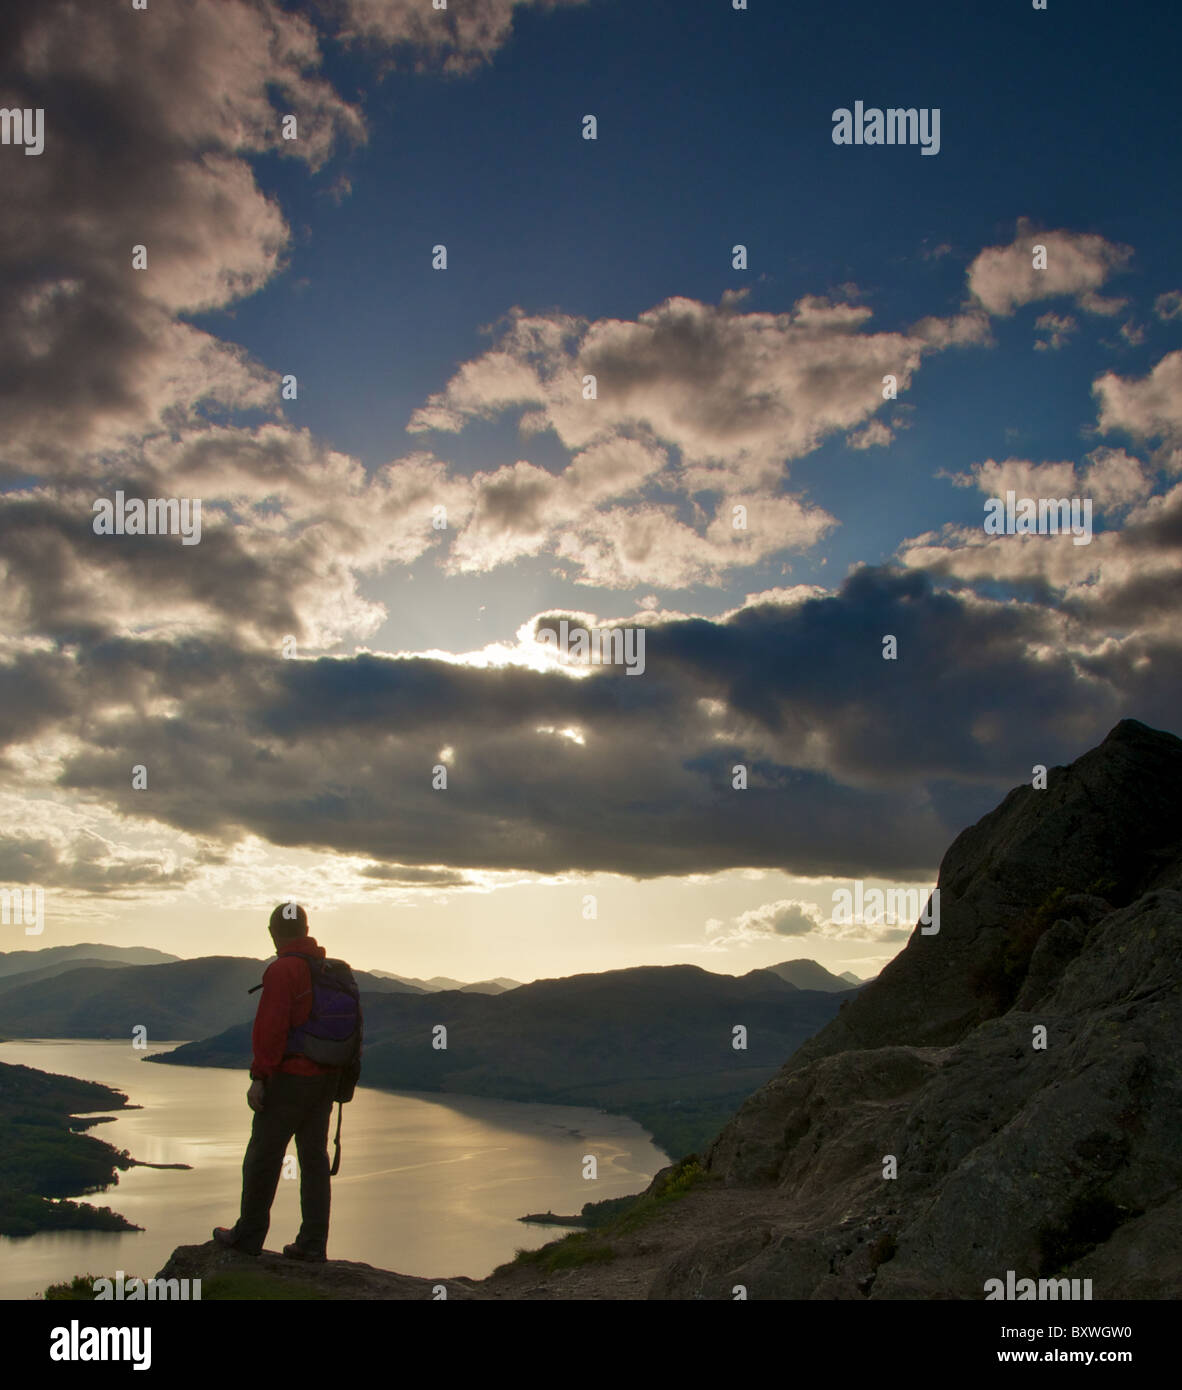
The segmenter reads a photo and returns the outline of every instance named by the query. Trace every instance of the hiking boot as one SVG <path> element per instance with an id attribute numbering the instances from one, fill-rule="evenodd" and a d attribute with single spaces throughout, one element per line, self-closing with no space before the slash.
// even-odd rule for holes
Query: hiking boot
<path id="1" fill-rule="evenodd" d="M 236 1234 L 236 1228 L 226 1228 L 218 1227 L 213 1230 L 212 1235 L 215 1242 L 224 1247 L 234 1249 L 242 1254 L 254 1257 L 261 1255 L 261 1249 L 250 1249 L 239 1244 Z"/>
<path id="2" fill-rule="evenodd" d="M 292 1259 L 308 1262 L 326 1262 L 326 1252 L 313 1250 L 302 1246 L 297 1242 L 283 1247 L 283 1255 Z"/>

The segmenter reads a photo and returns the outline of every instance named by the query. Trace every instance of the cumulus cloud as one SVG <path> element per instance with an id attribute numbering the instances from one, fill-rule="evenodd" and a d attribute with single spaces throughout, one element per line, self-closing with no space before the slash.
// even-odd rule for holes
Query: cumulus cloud
<path id="1" fill-rule="evenodd" d="M 59 795 L 22 796 L 6 791 L 0 795 L 0 812 L 7 828 L 0 836 L 0 882 L 41 888 L 49 894 L 114 898 L 149 897 L 163 890 L 175 890 L 193 885 L 202 874 L 225 862 L 226 854 L 218 845 L 170 833 L 168 848 L 162 852 L 159 842 L 153 844 L 136 818 L 113 817 L 83 806 L 70 805 Z M 47 898 L 46 916 L 53 917 L 54 897 Z"/>
<path id="2" fill-rule="evenodd" d="M 1175 350 L 1162 358 L 1144 378 L 1125 378 L 1109 371 L 1093 383 L 1093 392 L 1099 399 L 1099 429 L 1103 432 L 1124 431 L 1136 438 L 1147 439 L 1159 438 L 1174 445 L 1182 441 L 1182 351 Z"/>
<path id="3" fill-rule="evenodd" d="M 637 430 L 679 450 L 692 485 L 704 486 L 738 476 L 763 487 L 780 477 L 781 461 L 809 454 L 827 435 L 863 424 L 882 404 L 883 375 L 892 374 L 905 391 L 927 344 L 902 333 L 864 333 L 870 309 L 808 296 L 784 314 L 740 313 L 733 302 L 713 306 L 677 296 L 639 315 L 635 321 L 603 320 L 590 323 L 565 316 L 529 317 L 516 310 L 503 337 L 491 351 L 469 363 L 411 419 L 412 430 L 459 430 L 468 419 L 489 418 L 513 407 L 532 407 L 522 420 L 525 428 L 550 428 L 572 450 Z M 584 399 L 584 376 L 596 378 L 596 398 Z"/>
<path id="4" fill-rule="evenodd" d="M 1147 500 L 1153 488 L 1153 480 L 1143 463 L 1123 449 L 1100 447 L 1086 455 L 1087 468 L 1082 471 L 1080 486 L 1084 493 L 1092 498 L 1098 508 L 1111 512 Z"/>
<path id="5" fill-rule="evenodd" d="M 1046 650 L 1071 651 L 1085 679 L 1106 682 L 1114 679 L 1130 700 L 1146 698 L 1152 671 L 1161 676 L 1175 664 L 1178 648 L 1175 634 L 1182 616 L 1182 584 L 1179 579 L 1182 550 L 1182 484 L 1157 494 L 1154 474 L 1143 462 L 1122 449 L 1100 447 L 1087 454 L 1078 469 L 1066 463 L 1036 465 L 1024 460 L 987 461 L 954 481 L 977 487 L 987 496 L 1002 496 L 1007 489 L 1028 497 L 1089 497 L 1104 525 L 1085 546 L 1074 545 L 1070 536 L 988 536 L 981 526 L 950 525 L 906 541 L 898 553 L 905 567 L 994 594 L 1005 585 L 1048 618 Z"/>
<path id="6" fill-rule="evenodd" d="M 1117 314 L 1127 301 L 1100 297 L 1098 291 L 1112 275 L 1125 268 L 1133 253 L 1131 248 L 1110 242 L 1097 234 L 1037 230 L 1027 219 L 1021 219 L 1011 244 L 986 248 L 970 264 L 967 284 L 972 295 L 991 315 L 1008 316 L 1023 305 L 1046 298 L 1071 297 L 1083 311 L 1103 315 Z M 1034 269 L 1035 249 L 1038 244 L 1046 247 L 1046 267 Z"/>
<path id="7" fill-rule="evenodd" d="M 569 567 L 577 582 L 616 589 L 648 582 L 675 589 L 717 580 L 730 569 L 751 565 L 780 550 L 809 548 L 836 524 L 832 516 L 791 496 L 757 491 L 718 499 L 712 519 L 681 520 L 677 504 L 647 500 L 642 494 L 669 485 L 666 450 L 621 436 L 588 446 L 557 474 L 525 461 L 474 474 L 468 482 L 451 477 L 445 489 L 454 497 L 449 512 L 457 533 L 444 562 L 446 573 L 484 573 L 525 556 L 546 555 Z"/>
<path id="8" fill-rule="evenodd" d="M 469 520 L 452 549 L 449 565 L 454 572 L 482 571 L 523 556 L 549 553 L 567 562 L 576 581 L 615 588 L 640 583 L 676 588 L 718 580 L 729 571 L 781 551 L 811 547 L 833 527 L 836 519 L 783 488 L 786 462 L 812 452 L 831 434 L 847 431 L 851 449 L 888 444 L 893 428 L 873 417 L 882 405 L 886 377 L 905 391 L 926 352 L 984 341 L 988 326 L 980 311 L 951 320 L 924 319 L 912 333 L 868 332 L 869 309 L 806 295 L 787 314 L 743 313 L 741 295 L 726 295 L 717 307 L 684 298 L 670 299 L 630 321 L 512 313 L 492 349 L 461 366 L 447 386 L 412 415 L 411 431 L 460 431 L 470 422 L 514 411 L 525 434 L 551 428 L 574 457 L 560 473 L 522 461 L 475 475 Z"/>
<path id="9" fill-rule="evenodd" d="M 363 41 L 406 52 L 418 69 L 438 67 L 450 72 L 466 72 L 486 61 L 510 39 L 515 10 L 530 8 L 545 11 L 582 3 L 586 0 L 453 0 L 447 9 L 436 9 L 424 0 L 339 0 L 336 7 L 342 18 L 340 37 Z"/>
<path id="10" fill-rule="evenodd" d="M 816 904 L 797 899 L 780 899 L 741 913 L 728 923 L 718 919 L 710 919 L 705 927 L 710 949 L 722 950 L 759 944 L 781 937 L 817 936 L 824 939 L 875 942 L 902 942 L 911 934 L 912 926 L 889 922 L 836 922 L 826 917 Z"/>
<path id="11" fill-rule="evenodd" d="M 611 588 L 625 588 L 650 581 L 675 590 L 703 583 L 719 583 L 731 569 L 750 566 L 767 556 L 786 550 L 805 550 L 821 539 L 837 522 L 828 512 L 786 495 L 752 494 L 737 498 L 723 498 L 703 532 L 678 520 L 672 508 L 652 505 L 613 508 L 597 513 L 579 530 L 568 530 L 555 539 L 554 554 L 571 563 L 580 582 Z"/>
<path id="12" fill-rule="evenodd" d="M 1063 346 L 1078 327 L 1078 321 L 1071 315 L 1059 315 L 1049 311 L 1036 320 L 1035 326 L 1037 331 L 1046 334 L 1045 338 L 1035 340 L 1035 350 L 1057 350 Z"/>
<path id="13" fill-rule="evenodd" d="M 893 436 L 891 428 L 880 420 L 872 420 L 860 430 L 846 436 L 847 447 L 857 450 L 864 450 L 873 447 L 885 447 L 891 443 Z"/>
<path id="14" fill-rule="evenodd" d="M 141 454 L 138 478 L 112 471 L 99 487 L 52 483 L 0 496 L 1 576 L 0 615 L 10 633 L 40 632 L 59 637 L 118 634 L 193 636 L 199 633 L 276 648 L 289 635 L 303 648 L 316 649 L 374 633 L 387 615 L 384 606 L 361 595 L 360 579 L 394 564 L 409 564 L 438 542 L 432 508 L 442 503 L 462 518 L 468 491 L 428 455 L 408 456 L 369 473 L 356 461 L 316 444 L 306 432 L 270 424 L 253 430 L 212 428 L 152 442 Z M 187 547 L 175 536 L 96 535 L 93 508 L 97 497 L 111 497 L 117 488 L 140 497 L 181 496 L 202 500 L 201 542 Z"/>
<path id="15" fill-rule="evenodd" d="M 940 350 L 955 346 L 993 346 L 993 340 L 987 315 L 978 307 L 970 306 L 960 312 L 949 317 L 929 316 L 917 321 L 912 330 L 912 336 L 920 340 L 931 350 Z"/>
<path id="16" fill-rule="evenodd" d="M 68 846 L 62 846 L 52 840 L 9 835 L 0 837 L 0 879 L 9 884 L 22 884 L 79 893 L 100 894 L 107 897 L 182 888 L 193 882 L 196 876 L 196 865 L 187 864 L 165 867 L 157 850 L 130 851 L 125 847 L 105 842 L 86 831 Z"/>
<path id="17" fill-rule="evenodd" d="M 998 496 L 1011 489 L 1021 496 L 1058 495 L 1058 491 L 1071 485 L 1075 475 L 1074 465 L 1070 462 L 1036 464 L 1027 460 L 1009 458 L 1002 461 L 990 459 L 974 465 L 965 473 L 948 475 L 955 486 L 975 488 L 987 496 Z"/>
<path id="18" fill-rule="evenodd" d="M 1148 498 L 1153 489 L 1154 480 L 1141 461 L 1122 449 L 1100 447 L 1085 455 L 1085 466 L 1078 468 L 1069 461 L 1038 463 L 1013 457 L 1000 461 L 989 459 L 972 466 L 967 473 L 949 475 L 955 486 L 973 487 L 987 497 L 999 497 L 1009 490 L 1021 497 L 1087 496 L 1101 509 L 1115 511 Z"/>
<path id="19" fill-rule="evenodd" d="M 363 138 L 362 118 L 317 72 L 320 56 L 313 26 L 269 0 L 202 0 L 152 13 L 48 0 L 10 18 L 4 81 L 13 102 L 47 109 L 47 144 L 40 158 L 6 162 L 6 195 L 0 206 L 0 392 L 6 423 L 2 465 L 11 473 L 77 472 L 90 452 L 126 443 L 147 430 L 193 421 L 203 407 L 268 407 L 275 400 L 275 378 L 239 350 L 175 319 L 178 313 L 224 306 L 260 287 L 279 266 L 289 233 L 282 212 L 259 190 L 247 157 L 272 149 L 318 168 L 339 140 Z M 299 140 L 280 139 L 280 113 L 297 116 Z M 147 269 L 134 270 L 131 253 L 138 244 L 146 249 Z M 69 90 L 87 93 L 86 101 L 61 99 Z"/>

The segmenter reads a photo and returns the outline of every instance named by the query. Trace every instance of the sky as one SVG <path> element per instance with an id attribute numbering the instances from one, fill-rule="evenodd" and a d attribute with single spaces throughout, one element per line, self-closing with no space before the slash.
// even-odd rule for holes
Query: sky
<path id="1" fill-rule="evenodd" d="M 273 0 L 46 1 L 9 7 L 0 24 L 0 108 L 44 113 L 41 151 L 4 117 L 0 175 L 0 887 L 44 893 L 44 931 L 0 925 L 0 950 L 88 942 L 153 945 L 181 956 L 268 953 L 265 919 L 277 901 L 300 900 L 330 954 L 406 975 L 529 979 L 646 964 L 690 963 L 732 974 L 802 956 L 869 977 L 903 947 L 914 921 L 837 921 L 834 896 L 855 882 L 928 894 L 949 843 L 1035 770 L 1072 761 L 1127 716 L 1179 733 L 1182 488 L 1182 279 L 1172 107 L 1179 20 L 1166 4 L 801 4 L 578 0 L 358 0 L 282 5 Z M 108 534 L 95 511 L 122 495 L 202 504 L 200 534 Z M 1077 499 L 1077 533 L 992 533 L 991 499 Z M 837 144 L 840 111 L 921 111 L 934 142 Z M 573 627 L 644 635 L 644 666 L 588 665 L 543 636 Z"/>

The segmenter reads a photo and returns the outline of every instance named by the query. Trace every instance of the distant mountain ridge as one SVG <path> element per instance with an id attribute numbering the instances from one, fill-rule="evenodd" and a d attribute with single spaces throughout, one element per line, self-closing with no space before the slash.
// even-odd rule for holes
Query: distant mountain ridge
<path id="1" fill-rule="evenodd" d="M 802 991 L 770 970 L 754 970 L 741 977 L 714 974 L 693 965 L 640 967 L 537 981 L 497 995 L 455 991 L 367 998 L 363 1083 L 383 1088 L 454 1092 L 515 1100 L 600 1106 L 638 1118 L 668 1152 L 706 1140 L 751 1090 L 774 1073 L 781 1059 L 832 1017 L 852 992 Z M 156 1063 L 245 1067 L 249 1062 L 249 1023 L 245 1022 L 152 1059 Z M 433 1028 L 447 1028 L 447 1049 L 432 1047 Z M 5 1025 L 0 995 L 0 1029 Z"/>
<path id="2" fill-rule="evenodd" d="M 118 960 L 108 960 L 84 958 L 61 960 L 38 969 L 29 969 L 6 975 L 0 975 L 0 994 L 24 989 L 38 981 L 52 979 L 80 969 L 121 970 L 129 968 L 126 962 Z"/>
<path id="3" fill-rule="evenodd" d="M 29 983 L 82 967 L 151 965 L 178 962 L 181 957 L 149 947 L 112 946 L 95 943 L 78 944 L 0 953 L 0 982 L 18 976 L 23 977 L 22 982 Z M 440 976 L 427 980 L 406 977 L 384 970 L 356 971 L 376 979 L 392 981 L 405 987 L 406 991 L 427 993 L 454 990 L 494 994 L 518 987 L 519 981 L 503 977 L 469 983 Z M 189 959 L 208 959 L 212 957 L 195 957 Z M 0 983 L 0 991 L 7 986 Z"/>
<path id="4" fill-rule="evenodd" d="M 376 970 L 369 973 L 379 977 L 398 981 L 407 986 L 409 990 L 425 993 L 441 992 L 454 990 L 464 992 L 495 994 L 519 987 L 521 982 L 504 977 L 470 983 L 466 983 L 446 977 L 439 976 L 426 980 L 410 977 L 404 977 L 388 971 Z"/>
<path id="5" fill-rule="evenodd" d="M 835 992 L 843 992 L 862 983 L 854 976 L 836 976 L 814 961 L 807 959 L 798 959 L 765 968 L 799 988 Z"/>
<path id="6" fill-rule="evenodd" d="M 133 1026 L 145 1026 L 149 1041 L 204 1037 L 253 1018 L 257 998 L 248 991 L 259 982 L 267 962 L 248 958 L 212 956 L 153 965 L 115 966 L 110 963 L 84 965 L 23 984 L 23 974 L 0 981 L 0 1035 L 17 1037 L 107 1038 L 130 1037 Z M 364 995 L 401 993 L 405 987 L 396 982 L 355 972 Z"/>
<path id="7" fill-rule="evenodd" d="M 95 943 L 85 943 L 74 945 L 53 946 L 37 949 L 0 952 L 0 978 L 32 970 L 43 971 L 48 967 L 62 963 L 85 960 L 89 963 L 104 961 L 127 965 L 159 964 L 177 961 L 179 957 L 150 947 L 132 946 L 111 946 Z"/>

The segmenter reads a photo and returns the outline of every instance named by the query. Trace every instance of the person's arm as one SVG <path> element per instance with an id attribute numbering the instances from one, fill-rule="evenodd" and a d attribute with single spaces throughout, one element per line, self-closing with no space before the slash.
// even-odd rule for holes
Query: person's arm
<path id="1" fill-rule="evenodd" d="M 282 1060 L 290 1024 L 297 970 L 292 968 L 302 963 L 293 958 L 280 957 L 267 968 L 252 1031 L 252 1060 L 250 1072 L 253 1083 L 259 1083 L 258 1092 L 262 1091 L 262 1083 L 274 1074 Z M 251 1092 L 256 1093 L 256 1086 L 252 1084 Z"/>

